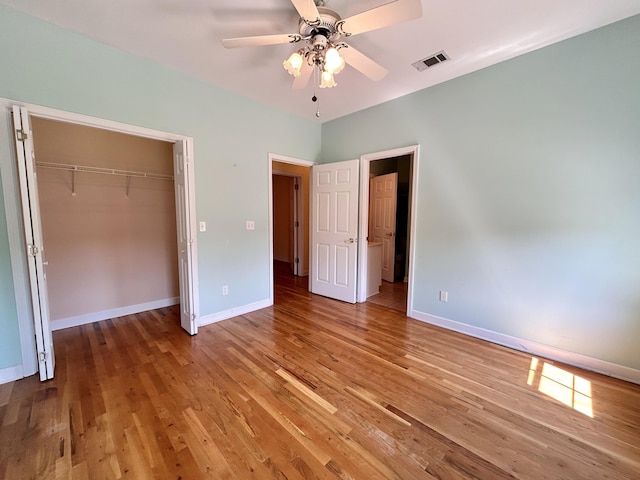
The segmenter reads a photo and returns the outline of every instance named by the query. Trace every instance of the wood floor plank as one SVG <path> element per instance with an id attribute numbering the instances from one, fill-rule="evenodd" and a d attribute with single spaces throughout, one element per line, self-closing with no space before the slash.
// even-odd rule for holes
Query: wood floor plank
<path id="1" fill-rule="evenodd" d="M 593 479 L 638 480 L 640 468 L 640 386 L 518 352 L 407 318 L 404 314 L 404 285 L 388 284 L 374 302 L 351 305 L 309 294 L 305 278 L 293 277 L 276 268 L 275 306 L 200 328 L 198 336 L 191 337 L 181 330 L 178 307 L 164 308 L 54 332 L 57 360 L 55 379 L 40 384 L 36 376 L 0 386 L 0 479 L 257 479 L 261 480 L 334 479 L 430 480 L 439 479 Z"/>

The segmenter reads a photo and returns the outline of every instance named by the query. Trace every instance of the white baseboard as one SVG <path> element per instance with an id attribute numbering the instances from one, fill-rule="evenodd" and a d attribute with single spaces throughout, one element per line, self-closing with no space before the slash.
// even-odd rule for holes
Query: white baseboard
<path id="1" fill-rule="evenodd" d="M 626 366 L 616 364 L 581 354 L 568 351 L 531 341 L 470 325 L 418 311 L 412 310 L 409 316 L 415 319 L 484 340 L 518 350 L 592 371 L 634 383 L 640 385 L 640 371 Z"/>
<path id="2" fill-rule="evenodd" d="M 17 365 L 8 368 L 0 369 L 0 384 L 2 384 L 21 379 L 24 377 L 23 366 L 21 365 Z"/>
<path id="3" fill-rule="evenodd" d="M 251 312 L 274 305 L 272 301 L 268 299 L 265 299 L 260 301 L 227 310 L 204 316 L 201 316 L 199 320 L 199 326 L 203 326 L 231 318 Z"/>
<path id="4" fill-rule="evenodd" d="M 54 320 L 51 321 L 52 330 L 58 330 L 92 323 L 122 316 L 129 315 L 146 311 L 175 305 L 180 303 L 180 297 L 173 297 L 139 304 L 126 306 L 104 311 L 96 312 L 78 316 Z"/>

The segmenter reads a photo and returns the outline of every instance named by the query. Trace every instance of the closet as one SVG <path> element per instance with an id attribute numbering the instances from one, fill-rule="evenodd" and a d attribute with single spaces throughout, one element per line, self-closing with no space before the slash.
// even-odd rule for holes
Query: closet
<path id="1" fill-rule="evenodd" d="M 44 244 L 51 324 L 54 330 L 179 303 L 179 291 L 172 144 L 165 142 L 74 124 L 32 117 L 32 125 Z"/>

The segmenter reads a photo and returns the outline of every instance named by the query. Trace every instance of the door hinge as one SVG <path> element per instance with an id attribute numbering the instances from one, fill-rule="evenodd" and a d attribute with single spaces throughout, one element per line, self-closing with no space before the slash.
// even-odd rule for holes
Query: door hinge
<path id="1" fill-rule="evenodd" d="M 28 133 L 25 130 L 21 129 L 16 129 L 16 137 L 18 141 L 26 141 L 28 137 Z"/>
<path id="2" fill-rule="evenodd" d="M 46 362 L 47 358 L 47 352 L 43 351 L 41 352 L 39 352 L 39 361 L 42 362 Z"/>
<path id="3" fill-rule="evenodd" d="M 299 263 L 299 258 L 296 257 L 294 260 L 294 261 L 296 264 Z"/>
<path id="4" fill-rule="evenodd" d="M 294 227 L 299 227 L 300 225 L 299 221 L 295 221 L 294 223 Z"/>
<path id="5" fill-rule="evenodd" d="M 297 184 L 294 184 L 294 189 L 297 190 L 299 189 L 299 184 L 295 183 Z"/>
<path id="6" fill-rule="evenodd" d="M 34 257 L 39 253 L 39 250 L 37 246 L 33 245 L 27 245 L 27 254 Z"/>

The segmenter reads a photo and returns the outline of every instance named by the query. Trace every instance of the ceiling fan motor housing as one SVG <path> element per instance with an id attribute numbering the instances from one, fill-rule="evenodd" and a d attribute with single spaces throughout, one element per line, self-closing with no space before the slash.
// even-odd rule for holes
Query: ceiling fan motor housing
<path id="1" fill-rule="evenodd" d="M 325 7 L 318 7 L 319 19 L 307 19 L 301 18 L 299 24 L 299 33 L 305 38 L 313 38 L 319 35 L 323 36 L 328 40 L 333 42 L 339 39 L 341 35 L 337 30 L 336 25 L 342 18 L 334 11 Z"/>

